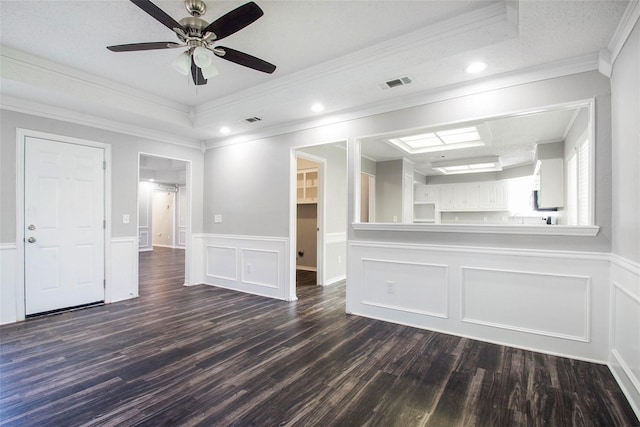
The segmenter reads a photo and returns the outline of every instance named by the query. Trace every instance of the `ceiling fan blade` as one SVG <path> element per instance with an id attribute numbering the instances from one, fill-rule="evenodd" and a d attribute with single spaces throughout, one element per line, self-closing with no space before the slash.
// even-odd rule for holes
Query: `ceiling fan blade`
<path id="1" fill-rule="evenodd" d="M 191 72 L 193 81 L 195 85 L 206 85 L 208 80 L 204 78 L 203 74 L 201 69 L 197 66 L 192 57 L 191 62 Z"/>
<path id="2" fill-rule="evenodd" d="M 224 59 L 255 70 L 271 74 L 276 70 L 276 66 L 268 62 L 250 55 L 230 48 L 219 46 L 214 49 L 214 53 L 218 56 Z M 221 51 L 225 53 L 218 53 Z"/>
<path id="3" fill-rule="evenodd" d="M 254 2 L 249 2 L 229 12 L 207 26 L 201 33 L 213 32 L 216 36 L 215 40 L 220 40 L 242 29 L 255 21 L 262 16 L 264 13 L 260 7 Z"/>
<path id="4" fill-rule="evenodd" d="M 178 28 L 184 31 L 184 27 L 176 21 L 170 16 L 150 1 L 148 0 L 132 0 L 130 1 L 139 7 L 148 14 L 155 19 L 173 31 L 174 31 L 174 28 Z"/>
<path id="5" fill-rule="evenodd" d="M 109 46 L 106 48 L 113 52 L 123 52 L 136 51 L 151 50 L 184 47 L 184 45 L 178 43 L 170 42 L 150 42 L 146 43 L 137 43 Z"/>

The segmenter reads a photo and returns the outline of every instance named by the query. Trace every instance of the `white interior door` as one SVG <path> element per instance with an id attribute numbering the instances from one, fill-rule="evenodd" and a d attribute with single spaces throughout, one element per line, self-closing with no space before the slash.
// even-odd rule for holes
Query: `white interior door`
<path id="1" fill-rule="evenodd" d="M 25 311 L 27 315 L 104 301 L 104 149 L 30 137 L 25 138 L 25 194 L 24 205 L 25 267 Z"/>

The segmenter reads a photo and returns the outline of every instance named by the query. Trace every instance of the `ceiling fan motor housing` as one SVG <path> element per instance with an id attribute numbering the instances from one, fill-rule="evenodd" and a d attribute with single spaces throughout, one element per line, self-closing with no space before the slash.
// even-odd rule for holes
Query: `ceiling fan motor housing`
<path id="1" fill-rule="evenodd" d="M 187 17 L 180 20 L 179 23 L 185 28 L 187 36 L 192 37 L 201 38 L 203 35 L 202 30 L 207 27 L 208 23 L 204 20 L 200 18 L 196 17 Z"/>
<path id="2" fill-rule="evenodd" d="M 201 0 L 185 0 L 184 2 L 187 10 L 192 16 L 197 17 L 203 16 L 206 12 L 206 4 Z"/>

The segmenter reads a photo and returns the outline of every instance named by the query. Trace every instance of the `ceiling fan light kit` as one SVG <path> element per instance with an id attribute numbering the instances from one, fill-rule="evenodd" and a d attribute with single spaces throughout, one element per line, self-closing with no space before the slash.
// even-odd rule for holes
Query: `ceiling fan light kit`
<path id="1" fill-rule="evenodd" d="M 231 11 L 210 23 L 199 17 L 206 13 L 206 4 L 201 0 L 184 0 L 185 6 L 191 16 L 182 19 L 178 22 L 159 8 L 149 0 L 129 0 L 175 33 L 181 43 L 169 42 L 153 42 L 108 46 L 107 48 L 114 52 L 124 52 L 178 48 L 188 48 L 171 63 L 173 67 L 181 74 L 188 75 L 190 70 L 195 85 L 203 85 L 207 83 L 207 79 L 219 74 L 218 70 L 213 64 L 215 56 L 255 70 L 270 74 L 275 71 L 276 66 L 259 58 L 227 47 L 213 46 L 215 42 L 233 34 L 254 22 L 264 14 L 258 5 L 252 1 L 245 4 Z"/>
<path id="2" fill-rule="evenodd" d="M 187 76 L 190 70 L 191 58 L 189 52 L 182 52 L 172 63 L 172 65 L 175 70 L 181 74 Z"/>

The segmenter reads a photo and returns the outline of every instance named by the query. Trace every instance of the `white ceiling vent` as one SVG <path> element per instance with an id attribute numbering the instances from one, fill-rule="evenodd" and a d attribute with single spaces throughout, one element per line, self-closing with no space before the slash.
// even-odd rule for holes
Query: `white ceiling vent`
<path id="1" fill-rule="evenodd" d="M 248 123 L 254 123 L 262 120 L 261 118 L 257 117 L 253 116 L 255 117 L 250 117 L 243 120 Z"/>
<path id="2" fill-rule="evenodd" d="M 409 76 L 403 76 L 405 77 L 401 77 L 394 79 L 392 79 L 383 83 L 378 84 L 378 87 L 383 90 L 394 88 L 407 85 L 413 82 L 413 78 Z"/>

